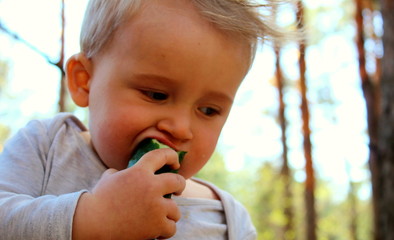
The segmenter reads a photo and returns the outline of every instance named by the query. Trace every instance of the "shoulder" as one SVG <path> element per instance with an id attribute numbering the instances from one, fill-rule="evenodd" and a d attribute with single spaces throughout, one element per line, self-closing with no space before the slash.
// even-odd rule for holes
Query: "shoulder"
<path id="1" fill-rule="evenodd" d="M 83 128 L 79 120 L 78 120 L 72 115 L 68 113 L 60 113 L 51 118 L 43 119 L 38 119 L 29 121 L 25 126 L 17 131 L 6 143 L 4 147 L 4 152 L 12 155 L 31 154 L 35 154 L 44 159 L 53 144 L 53 142 L 56 137 L 63 128 L 68 128 L 67 125 L 76 125 L 79 130 L 76 131 L 82 131 Z"/>
<path id="2" fill-rule="evenodd" d="M 26 147 L 31 145 L 33 146 L 42 144 L 49 145 L 51 136 L 56 130 L 53 129 L 59 128 L 61 124 L 67 117 L 63 114 L 58 114 L 52 118 L 30 120 L 25 126 L 20 129 L 6 142 L 6 146 L 10 145 L 14 148 L 20 145 Z"/>
<path id="3" fill-rule="evenodd" d="M 18 132 L 28 132 L 33 135 L 39 135 L 41 136 L 48 135 L 49 138 L 52 138 L 56 133 L 60 129 L 65 125 L 69 125 L 75 128 L 81 129 L 81 131 L 85 131 L 86 129 L 83 124 L 76 117 L 70 113 L 57 113 L 54 117 L 42 119 L 37 119 L 29 121 L 26 126 Z"/>
<path id="4" fill-rule="evenodd" d="M 42 121 L 47 125 L 49 132 L 49 133 L 58 131 L 62 128 L 67 127 L 65 128 L 71 127 L 72 129 L 76 129 L 79 131 L 78 132 L 87 130 L 83 123 L 76 117 L 70 113 L 57 113 L 53 118 L 44 120 Z"/>

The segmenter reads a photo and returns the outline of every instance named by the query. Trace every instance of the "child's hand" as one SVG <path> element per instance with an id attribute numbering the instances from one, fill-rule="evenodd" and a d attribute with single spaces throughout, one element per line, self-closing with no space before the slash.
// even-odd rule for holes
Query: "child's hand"
<path id="1" fill-rule="evenodd" d="M 180 167 L 177 154 L 173 149 L 157 149 L 144 155 L 141 160 L 132 167 L 121 171 L 110 169 L 106 171 L 91 193 L 84 193 L 79 201 L 74 218 L 73 229 L 73 239 L 139 239 L 137 240 L 160 238 L 168 238 L 175 234 L 176 230 L 176 223 L 180 218 L 180 212 L 176 204 L 173 200 L 162 197 L 170 193 L 175 193 L 180 194 L 185 187 L 185 179 L 180 175 L 173 173 L 153 174 L 159 169 L 165 165 L 170 165 L 174 170 Z"/>

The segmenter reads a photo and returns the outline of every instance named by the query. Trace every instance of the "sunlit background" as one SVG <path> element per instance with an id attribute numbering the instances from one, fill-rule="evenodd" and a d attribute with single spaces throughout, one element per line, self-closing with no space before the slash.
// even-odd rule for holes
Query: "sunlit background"
<path id="1" fill-rule="evenodd" d="M 369 170 L 367 163 L 368 156 L 365 103 L 360 86 L 355 39 L 355 25 L 353 19 L 353 1 L 345 0 L 305 0 L 308 44 L 306 53 L 308 96 L 311 118 L 310 124 L 312 133 L 313 159 L 317 178 L 329 187 L 331 201 L 340 202 L 347 198 L 350 182 L 360 183 L 357 193 L 360 199 L 366 201 L 370 198 Z M 60 71 L 42 55 L 46 55 L 52 63 L 58 61 L 60 49 L 61 21 L 60 17 L 61 1 L 49 0 L 0 0 L 0 21 L 3 26 L 31 45 L 31 47 L 0 30 L 0 62 L 5 62 L 8 67 L 5 86 L 0 89 L 0 125 L 10 130 L 8 137 L 32 119 L 50 117 L 57 112 L 59 91 Z M 232 111 L 224 128 L 216 151 L 224 160 L 226 172 L 235 176 L 240 172 L 250 176 L 249 181 L 255 181 L 262 165 L 266 162 L 279 169 L 282 162 L 281 130 L 278 121 L 278 92 L 275 82 L 275 54 L 270 46 L 262 46 L 258 51 L 254 65 L 239 89 Z M 281 57 L 283 70 L 286 78 L 285 101 L 287 105 L 286 114 L 288 125 L 288 133 L 289 161 L 296 181 L 302 183 L 305 179 L 304 167 L 305 163 L 302 142 L 302 125 L 300 109 L 301 100 L 298 85 L 299 76 L 298 63 L 299 53 L 297 44 L 291 43 L 284 47 Z M 66 58 L 79 51 L 79 30 L 87 0 L 66 0 L 65 8 L 66 12 L 65 51 Z M 295 21 L 294 10 L 287 8 L 280 11 L 280 21 L 287 24 Z M 381 34 L 381 15 L 372 13 L 375 32 Z M 371 47 L 369 51 L 379 55 L 381 50 L 378 45 L 367 41 L 366 48 Z M 77 116 L 86 121 L 85 109 L 71 108 Z M 368 60 L 367 65 L 368 71 L 373 72 L 375 68 L 374 61 Z M 239 196 L 239 199 L 247 204 L 249 196 Z M 260 182 L 260 187 L 265 188 L 264 182 Z M 234 179 L 229 178 L 229 186 Z"/>

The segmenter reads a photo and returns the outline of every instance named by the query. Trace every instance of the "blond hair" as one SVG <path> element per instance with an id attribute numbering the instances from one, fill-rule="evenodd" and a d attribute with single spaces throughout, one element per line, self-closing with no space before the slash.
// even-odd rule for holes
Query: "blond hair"
<path id="1" fill-rule="evenodd" d="M 264 5 L 253 3 L 249 0 L 190 0 L 200 12 L 201 15 L 219 29 L 246 42 L 250 46 L 252 53 L 252 59 L 256 51 L 257 43 L 261 40 L 273 39 L 280 42 L 285 36 L 276 25 L 272 16 L 261 15 L 260 7 L 265 8 L 266 12 L 272 12 L 279 0 L 266 0 Z M 136 14 L 140 8 L 144 0 L 90 0 L 88 4 L 82 26 L 80 40 L 81 50 L 87 57 L 91 58 L 105 48 L 106 44 L 111 41 L 113 35 L 120 25 Z"/>

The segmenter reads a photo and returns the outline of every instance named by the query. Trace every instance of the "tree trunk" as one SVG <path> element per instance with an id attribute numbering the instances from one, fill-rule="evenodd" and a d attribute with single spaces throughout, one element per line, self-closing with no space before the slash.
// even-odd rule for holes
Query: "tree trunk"
<path id="1" fill-rule="evenodd" d="M 379 143 L 377 146 L 378 152 L 376 162 L 374 163 L 375 171 L 372 171 L 374 181 L 373 192 L 376 206 L 376 235 L 375 239 L 394 240 L 394 210 L 393 206 L 394 200 L 394 61 L 394 2 L 391 0 L 381 0 L 382 13 L 384 24 L 384 33 L 383 37 L 384 55 L 382 59 L 382 70 L 380 91 L 381 95 L 381 109 L 378 121 L 378 139 Z"/>
<path id="2" fill-rule="evenodd" d="M 372 192 L 374 216 L 374 240 L 394 240 L 394 208 L 391 206 L 394 201 L 394 66 L 393 62 L 394 56 L 394 15 L 392 14 L 394 10 L 394 2 L 391 0 L 381 0 L 384 33 L 383 37 L 384 55 L 377 75 L 381 77 L 378 85 L 374 83 L 365 71 L 365 57 L 364 42 L 363 21 L 362 12 L 363 8 L 361 0 L 355 0 L 356 6 L 357 39 L 357 43 L 359 54 L 359 62 L 360 74 L 364 96 L 366 101 L 366 105 L 368 117 L 368 131 L 370 139 L 370 150 L 369 163 L 371 172 Z"/>
<path id="3" fill-rule="evenodd" d="M 305 53 L 305 43 L 301 42 L 299 46 L 300 54 L 299 64 L 300 74 L 300 86 L 302 99 L 301 106 L 303 125 L 303 135 L 304 139 L 303 144 L 306 163 L 305 199 L 307 219 L 306 223 L 307 225 L 306 229 L 307 233 L 307 240 L 317 240 L 316 229 L 316 221 L 315 198 L 314 194 L 315 186 L 315 180 L 313 164 L 312 157 L 312 146 L 310 138 L 310 126 L 309 128 L 310 117 L 307 96 L 307 89 L 305 73 L 306 72 Z M 304 11 L 302 1 L 300 0 L 298 3 L 297 16 L 298 26 L 301 30 L 304 25 L 304 19 L 303 21 Z"/>
<path id="4" fill-rule="evenodd" d="M 350 163 L 346 162 L 346 167 L 348 175 L 349 181 L 349 186 L 348 197 L 347 201 L 349 209 L 350 216 L 349 217 L 349 230 L 350 240 L 358 240 L 358 234 L 357 236 L 358 228 L 358 223 L 357 225 L 358 220 L 357 205 L 358 207 L 357 188 L 356 183 L 352 181 L 351 172 L 351 168 Z"/>
<path id="5" fill-rule="evenodd" d="M 372 200 L 373 202 L 373 210 L 375 218 L 373 222 L 375 234 L 375 240 L 380 240 L 379 226 L 377 218 L 379 214 L 378 203 L 378 195 L 380 184 L 379 185 L 380 173 L 378 162 L 378 130 L 379 106 L 378 89 L 366 71 L 366 61 L 365 57 L 366 55 L 364 46 L 365 40 L 364 36 L 363 11 L 363 0 L 355 0 L 355 4 L 356 8 L 355 13 L 355 19 L 357 30 L 356 40 L 358 53 L 359 73 L 363 92 L 366 103 L 367 118 L 369 141 L 369 147 L 370 153 L 369 160 L 369 164 L 371 172 L 371 180 L 373 188 Z"/>
<path id="6" fill-rule="evenodd" d="M 61 32 L 61 45 L 59 61 L 55 64 L 59 69 L 61 73 L 60 82 L 59 94 L 58 107 L 59 112 L 65 112 L 66 110 L 66 98 L 67 96 L 65 78 L 65 73 L 63 69 L 64 62 L 64 58 L 65 38 L 64 34 L 65 32 L 65 4 L 64 0 L 62 0 L 61 3 L 61 23 L 62 27 Z"/>
<path id="7" fill-rule="evenodd" d="M 53 62 L 47 54 L 41 51 L 33 45 L 19 36 L 19 35 L 11 31 L 4 26 L 0 23 L 0 30 L 4 31 L 7 34 L 11 37 L 21 42 L 46 59 L 49 64 L 56 66 L 59 70 L 61 74 L 60 81 L 59 97 L 58 104 L 58 109 L 60 113 L 66 111 L 66 94 L 65 73 L 63 69 L 64 61 L 64 56 L 65 40 L 64 36 L 65 28 L 65 1 L 63 0 L 61 2 L 61 23 L 62 27 L 61 32 L 61 47 L 60 54 L 58 62 Z"/>
<path id="8" fill-rule="evenodd" d="M 284 102 L 283 94 L 284 82 L 280 62 L 280 50 L 279 46 L 275 46 L 276 62 L 276 76 L 277 84 L 279 99 L 279 119 L 281 128 L 281 132 L 282 150 L 283 148 L 282 156 L 283 160 L 281 174 L 281 178 L 283 179 L 284 193 L 284 213 L 286 220 L 284 228 L 284 234 L 283 239 L 290 240 L 295 239 L 295 235 L 293 223 L 294 215 L 292 206 L 292 202 L 291 181 L 292 180 L 291 173 L 288 163 L 288 153 L 287 140 L 286 136 L 287 128 L 285 113 L 286 106 Z"/>

